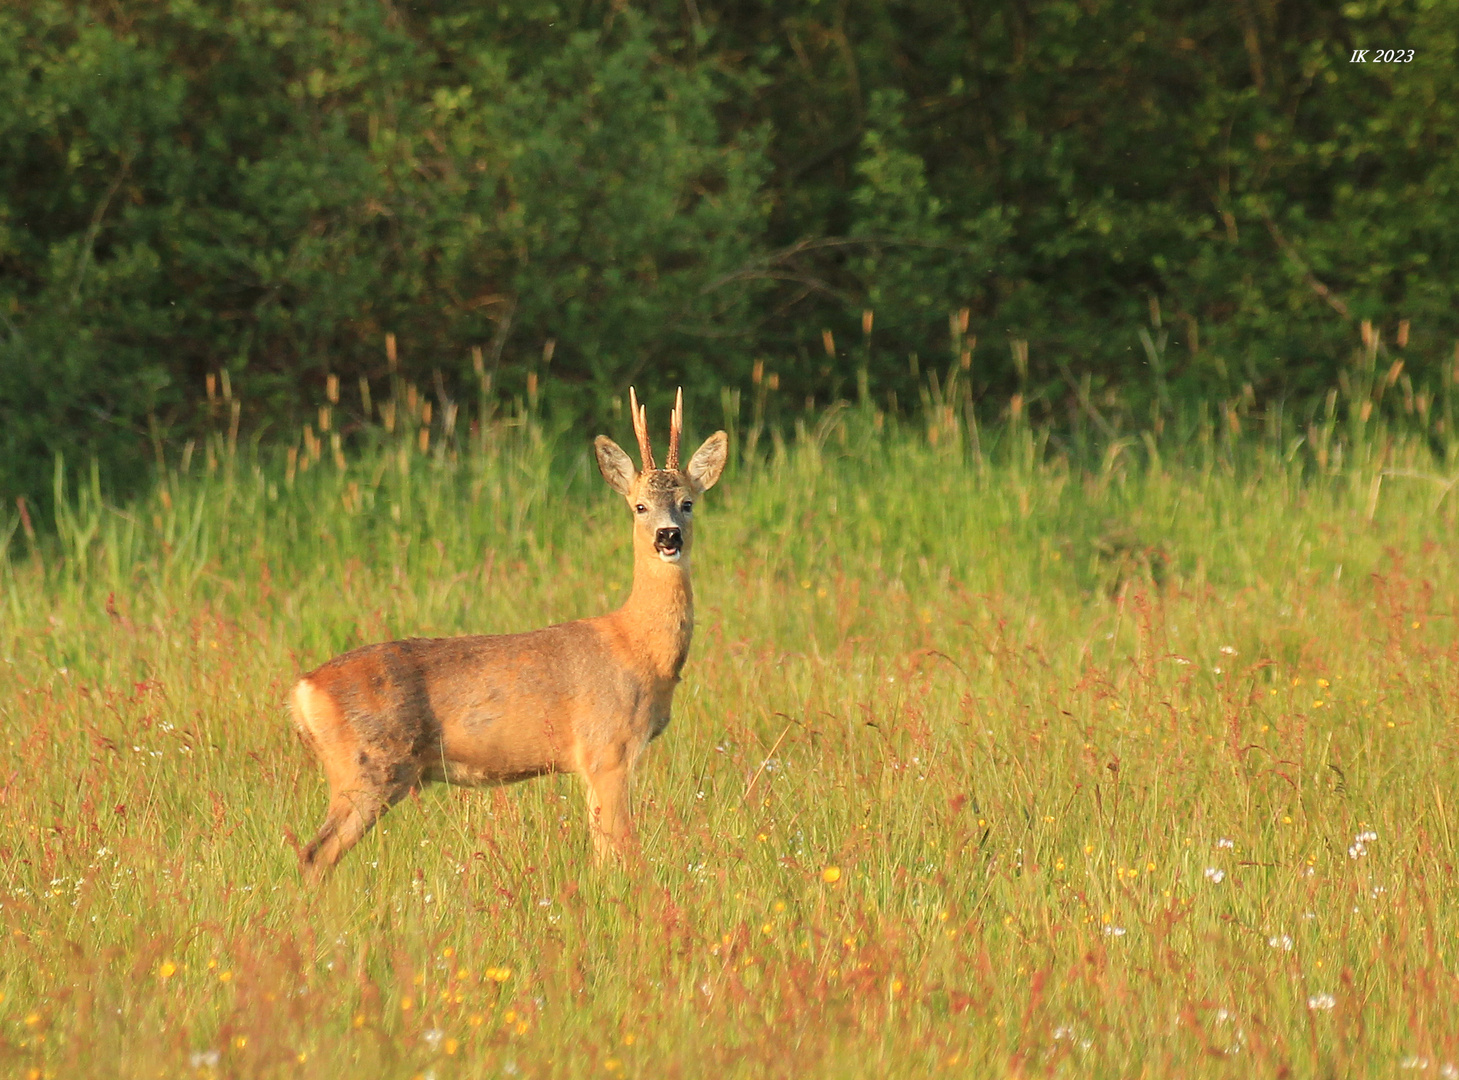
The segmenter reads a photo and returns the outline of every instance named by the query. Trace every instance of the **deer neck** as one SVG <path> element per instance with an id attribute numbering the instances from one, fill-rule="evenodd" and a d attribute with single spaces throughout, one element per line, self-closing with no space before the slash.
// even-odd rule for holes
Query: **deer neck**
<path id="1" fill-rule="evenodd" d="M 633 582 L 629 597 L 619 612 L 622 625 L 638 653 L 656 677 L 676 680 L 687 656 L 693 629 L 693 598 L 687 554 L 679 563 L 667 564 L 650 552 L 639 553 L 635 559 Z"/>

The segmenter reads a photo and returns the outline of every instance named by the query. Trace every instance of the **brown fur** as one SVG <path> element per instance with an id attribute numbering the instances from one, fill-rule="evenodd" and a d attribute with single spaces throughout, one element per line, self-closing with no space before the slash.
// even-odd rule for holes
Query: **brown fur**
<path id="1" fill-rule="evenodd" d="M 618 445 L 600 435 L 596 452 L 605 479 L 626 498 L 634 517 L 634 572 L 632 592 L 620 610 L 521 634 L 395 641 L 367 646 L 341 655 L 301 678 L 292 692 L 293 722 L 322 764 L 331 793 L 326 821 L 300 856 L 307 876 L 317 880 L 396 802 L 429 780 L 462 785 L 499 785 L 553 772 L 574 772 L 585 780 L 594 846 L 599 857 L 622 851 L 632 834 L 629 788 L 633 770 L 647 744 L 664 731 L 694 628 L 691 579 L 692 514 L 682 508 L 715 483 L 724 465 L 726 437 L 721 431 L 705 442 L 685 469 L 637 471 Z M 679 529 L 683 548 L 676 562 L 660 554 L 654 540 L 663 529 Z M 647 452 L 646 425 L 640 441 Z"/>

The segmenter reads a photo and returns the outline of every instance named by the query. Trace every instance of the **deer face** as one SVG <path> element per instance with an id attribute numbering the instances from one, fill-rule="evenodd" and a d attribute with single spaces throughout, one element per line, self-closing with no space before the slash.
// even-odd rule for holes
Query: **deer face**
<path id="1" fill-rule="evenodd" d="M 678 470 L 653 470 L 639 475 L 632 493 L 627 499 L 634 516 L 635 548 L 651 547 L 655 556 L 664 562 L 678 562 L 688 551 L 692 543 L 693 506 L 698 492 L 684 473 Z"/>
<path id="2" fill-rule="evenodd" d="M 599 468 L 608 484 L 624 497 L 633 515 L 635 552 L 668 563 L 677 563 L 688 554 L 692 541 L 693 510 L 698 497 L 719 479 L 726 460 L 727 436 L 721 431 L 707 439 L 684 468 L 636 470 L 627 454 L 610 439 L 599 435 L 595 445 Z"/>

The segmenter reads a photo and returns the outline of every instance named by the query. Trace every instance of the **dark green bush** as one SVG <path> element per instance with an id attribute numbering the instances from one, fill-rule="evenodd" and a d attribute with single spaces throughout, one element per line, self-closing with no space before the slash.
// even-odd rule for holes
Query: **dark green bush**
<path id="1" fill-rule="evenodd" d="M 953 5 L 941 0 L 833 4 L 806 2 L 726 5 L 712 40 L 754 55 L 765 80 L 751 115 L 773 122 L 771 244 L 869 229 L 914 235 L 944 248 L 885 248 L 873 259 L 824 251 L 818 263 L 796 254 L 797 269 L 853 298 L 897 297 L 896 351 L 943 355 L 947 309 L 969 305 L 983 385 L 1005 395 L 1013 378 L 1008 339 L 1027 339 L 1034 392 L 1069 394 L 1059 362 L 1139 400 L 1151 379 L 1138 331 L 1158 301 L 1173 393 L 1190 397 L 1234 397 L 1250 382 L 1257 397 L 1323 395 L 1354 348 L 1361 319 L 1375 320 L 1391 342 L 1402 319 L 1412 322 L 1409 373 L 1434 382 L 1459 330 L 1454 291 L 1459 278 L 1459 63 L 1459 5 L 1454 0 L 1328 4 L 1289 0 L 1239 0 L 1235 3 L 1060 3 Z M 1411 64 L 1351 64 L 1354 47 L 1413 49 Z M 855 311 L 838 297 L 824 306 L 836 329 L 854 334 Z M 809 338 L 801 312 L 779 324 L 787 337 Z M 921 292 L 936 298 L 917 310 Z"/>
<path id="2" fill-rule="evenodd" d="M 743 323 L 752 283 L 708 288 L 743 265 L 762 242 L 764 174 L 756 135 L 726 136 L 713 113 L 727 85 L 706 65 L 679 62 L 670 46 L 654 42 L 649 21 L 626 13 L 585 30 L 560 25 L 547 9 L 502 27 L 469 8 L 410 18 L 378 2 L 121 5 L 124 10 L 43 2 L 0 12 L 0 193 L 0 310 L 7 313 L 0 363 L 5 439 L 0 491 L 45 490 L 53 452 L 100 453 L 110 466 L 139 460 L 148 430 L 188 431 L 208 373 L 226 367 L 254 425 L 292 420 L 329 373 L 373 377 L 385 373 L 384 332 L 396 332 L 411 374 L 470 372 L 469 347 L 478 346 L 509 391 L 555 339 L 554 370 L 595 400 L 650 362 L 668 365 L 667 377 L 698 380 L 705 332 Z"/>
<path id="3" fill-rule="evenodd" d="M 474 387 L 473 348 L 503 395 L 521 394 L 529 374 L 550 375 L 564 411 L 591 415 L 633 380 L 659 389 L 683 379 L 707 411 L 721 384 L 745 385 L 753 359 L 765 357 L 790 403 L 849 394 L 863 365 L 875 393 L 914 403 L 929 367 L 949 364 L 948 313 L 968 308 L 972 389 L 989 412 L 1019 389 L 1036 412 L 1060 416 L 1081 394 L 1116 427 L 1159 401 L 1321 399 L 1348 366 L 1365 318 L 1392 340 L 1407 320 L 1406 378 L 1437 388 L 1458 332 L 1457 0 L 1241 0 L 1233 4 L 760 1 L 735 5 L 441 2 L 408 7 L 371 0 L 19 1 L 0 8 L 0 496 L 48 490 L 54 453 L 100 458 L 112 483 L 141 475 L 157 446 L 199 430 L 205 375 L 226 369 L 251 431 L 293 431 L 320 399 L 326 374 L 382 380 L 386 332 L 398 334 L 404 376 L 449 396 Z M 1410 64 L 1351 64 L 1352 49 L 1413 48 Z M 876 311 L 871 342 L 860 337 L 865 309 Z"/>

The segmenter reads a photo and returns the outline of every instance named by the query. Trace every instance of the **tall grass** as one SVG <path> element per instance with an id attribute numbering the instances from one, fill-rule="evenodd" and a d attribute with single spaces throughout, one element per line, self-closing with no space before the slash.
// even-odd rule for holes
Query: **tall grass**
<path id="1" fill-rule="evenodd" d="M 18 517 L 0 571 L 0 1069 L 25 1076 L 495 1076 L 1346 1075 L 1454 1075 L 1459 1058 L 1454 885 L 1459 697 L 1452 459 L 1365 416 L 1298 433 L 1217 414 L 1180 432 L 1061 445 L 1015 409 L 997 430 L 976 430 L 944 381 L 921 429 L 901 428 L 865 404 L 809 421 L 789 445 L 747 417 L 730 474 L 703 502 L 696 556 L 697 636 L 670 730 L 650 750 L 636 790 L 643 860 L 608 872 L 591 868 L 581 795 L 570 777 L 477 792 L 435 786 L 394 809 L 317 894 L 301 889 L 294 848 L 322 819 L 323 778 L 292 732 L 282 703 L 296 674 L 353 645 L 396 636 L 516 631 L 606 610 L 625 598 L 630 568 L 624 510 L 591 469 L 584 432 L 551 433 L 530 409 L 456 425 L 399 394 L 384 424 L 342 445 L 328 415 L 279 461 L 220 434 L 174 461 L 145 500 L 111 507 L 88 478 L 59 474 L 55 541 L 23 545 Z M 701 437 L 718 418 L 689 417 Z"/>

